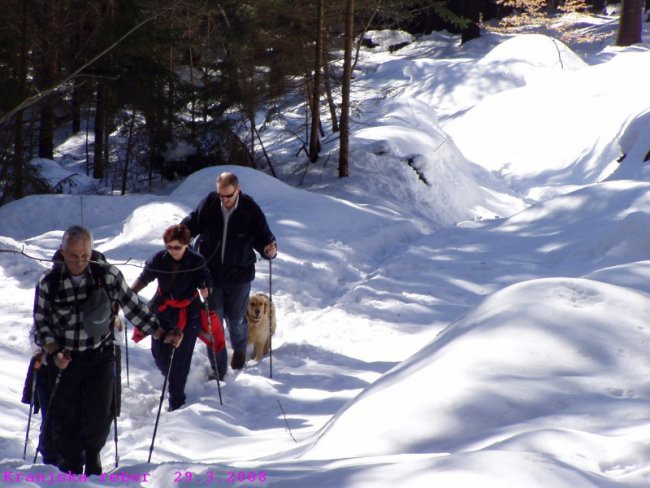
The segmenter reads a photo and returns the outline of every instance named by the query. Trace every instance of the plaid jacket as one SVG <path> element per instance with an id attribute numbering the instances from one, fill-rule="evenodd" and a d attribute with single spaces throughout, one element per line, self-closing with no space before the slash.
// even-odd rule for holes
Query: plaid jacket
<path id="1" fill-rule="evenodd" d="M 42 346 L 53 343 L 72 351 L 80 351 L 97 348 L 109 337 L 110 333 L 99 337 L 92 338 L 87 335 L 80 320 L 79 306 L 88 296 L 90 291 L 97 286 L 88 267 L 84 282 L 80 287 L 75 288 L 65 267 L 60 274 L 60 281 L 56 295 L 50 298 L 50 281 L 49 277 L 53 270 L 46 271 L 41 277 L 35 290 L 34 317 L 34 340 L 37 345 Z M 158 319 L 149 310 L 146 304 L 139 301 L 138 295 L 129 288 L 121 272 L 115 266 L 106 264 L 104 278 L 107 293 L 111 301 L 119 303 L 127 319 L 147 333 L 152 334 L 159 326 Z"/>

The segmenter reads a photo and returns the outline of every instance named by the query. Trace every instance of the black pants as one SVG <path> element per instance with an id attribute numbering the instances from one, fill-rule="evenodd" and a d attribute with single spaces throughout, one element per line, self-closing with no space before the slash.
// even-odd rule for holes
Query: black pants
<path id="1" fill-rule="evenodd" d="M 52 364 L 43 364 L 39 370 L 35 373 L 34 381 L 36 382 L 35 391 L 39 402 L 42 421 L 41 422 L 39 442 L 40 450 L 44 464 L 56 464 L 58 461 L 58 456 L 52 440 L 51 429 L 52 422 L 51 417 L 47 415 L 51 396 L 51 386 L 49 382 L 49 370 L 53 369 L 56 370 L 56 366 Z"/>
<path id="2" fill-rule="evenodd" d="M 200 316 L 197 315 L 192 317 L 188 318 L 186 327 L 183 332 L 183 338 L 180 345 L 174 352 L 174 357 L 172 366 L 168 380 L 169 396 L 169 405 L 170 409 L 175 410 L 184 404 L 186 400 L 185 388 L 191 364 L 192 357 L 199 330 Z M 169 362 L 173 347 L 160 340 L 152 338 L 151 349 L 156 365 L 163 376 L 167 375 L 169 367 Z"/>
<path id="3" fill-rule="evenodd" d="M 53 444 L 59 455 L 59 467 L 64 467 L 74 472 L 81 472 L 86 452 L 97 453 L 102 449 L 110 431 L 111 417 L 111 406 L 114 394 L 114 356 L 112 343 L 97 349 L 71 353 L 72 359 L 67 368 L 61 371 L 59 383 L 53 396 L 50 411 Z M 59 369 L 53 366 L 49 371 L 51 388 L 53 388 Z"/>

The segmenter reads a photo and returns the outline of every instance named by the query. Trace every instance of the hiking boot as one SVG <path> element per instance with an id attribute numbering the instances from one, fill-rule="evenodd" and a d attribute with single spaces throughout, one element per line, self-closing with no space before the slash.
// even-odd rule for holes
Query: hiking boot
<path id="1" fill-rule="evenodd" d="M 172 412 L 182 407 L 185 403 L 184 401 L 181 403 L 175 403 L 169 402 L 168 407 L 168 411 L 171 412 Z"/>
<path id="2" fill-rule="evenodd" d="M 98 475 L 102 474 L 102 470 L 101 459 L 99 451 L 86 451 L 85 476 Z"/>
<path id="3" fill-rule="evenodd" d="M 83 468 L 81 464 L 73 463 L 62 458 L 58 464 L 58 468 L 61 472 L 66 473 L 78 474 L 82 474 Z"/>
<path id="4" fill-rule="evenodd" d="M 231 362 L 231 366 L 233 370 L 237 370 L 242 369 L 246 361 L 246 352 L 245 350 L 243 351 L 235 351 L 232 358 Z"/>

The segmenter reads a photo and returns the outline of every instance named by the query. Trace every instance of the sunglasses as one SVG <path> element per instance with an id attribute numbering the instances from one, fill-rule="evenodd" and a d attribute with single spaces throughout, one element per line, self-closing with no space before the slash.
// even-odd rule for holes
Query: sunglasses
<path id="1" fill-rule="evenodd" d="M 229 194 L 218 194 L 218 197 L 221 199 L 229 199 L 233 197 L 236 193 L 236 189 L 233 193 Z"/>
<path id="2" fill-rule="evenodd" d="M 182 250 L 184 246 L 180 245 L 165 245 L 166 249 L 172 251 L 178 251 Z"/>

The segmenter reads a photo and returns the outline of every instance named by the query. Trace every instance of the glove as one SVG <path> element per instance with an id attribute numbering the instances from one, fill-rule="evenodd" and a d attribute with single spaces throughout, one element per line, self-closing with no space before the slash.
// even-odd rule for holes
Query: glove
<path id="1" fill-rule="evenodd" d="M 56 353 L 52 356 L 54 364 L 58 369 L 62 370 L 66 369 L 72 359 L 71 356 L 70 351 L 66 350 L 67 349 L 63 349 Z"/>
<path id="2" fill-rule="evenodd" d="M 163 342 L 170 345 L 175 348 L 179 347 L 183 337 L 183 332 L 177 327 L 166 333 L 164 337 Z"/>
<path id="3" fill-rule="evenodd" d="M 269 259 L 274 259 L 277 255 L 277 246 L 275 241 L 272 242 L 264 247 L 264 252 L 265 256 Z"/>

